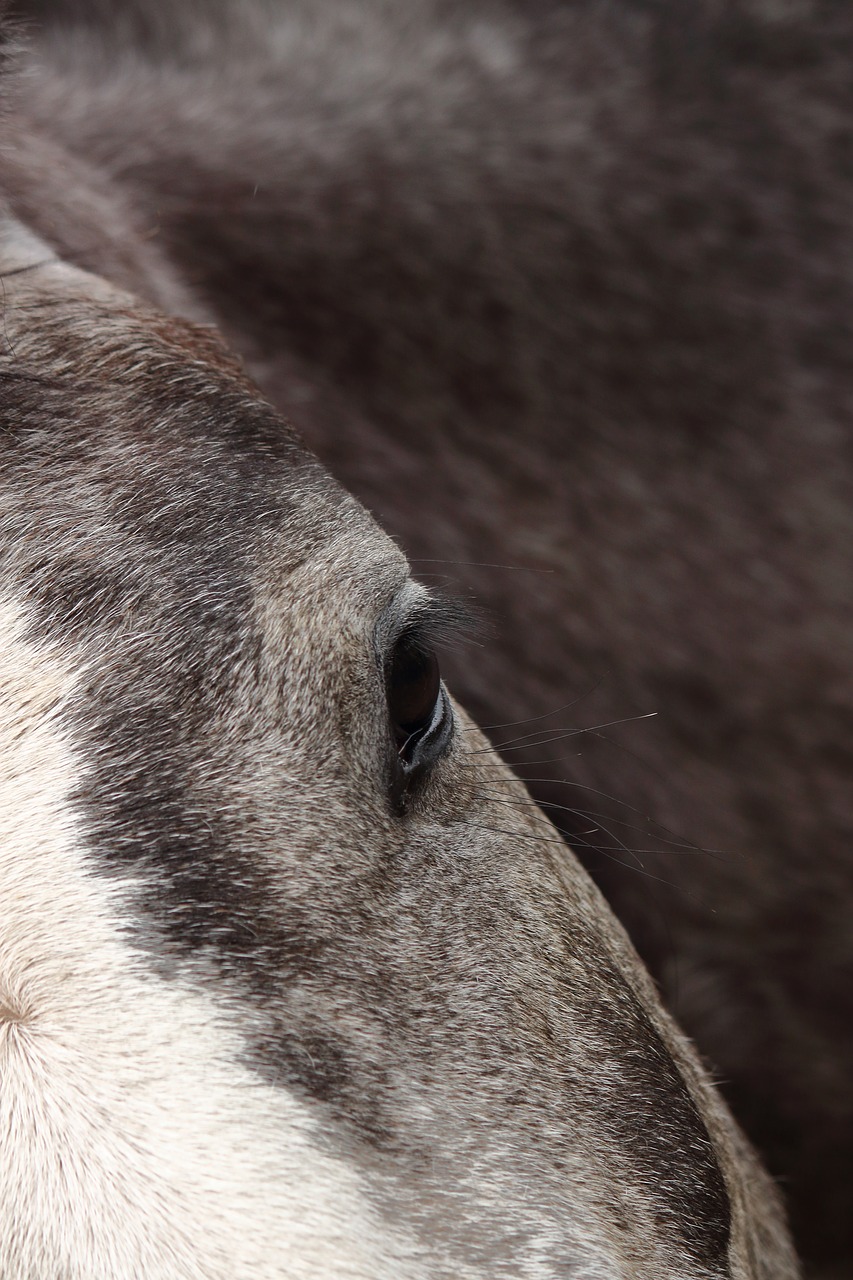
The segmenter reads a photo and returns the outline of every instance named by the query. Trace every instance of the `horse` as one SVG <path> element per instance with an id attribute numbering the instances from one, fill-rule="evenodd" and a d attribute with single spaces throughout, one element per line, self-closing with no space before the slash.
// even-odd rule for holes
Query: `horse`
<path id="1" fill-rule="evenodd" d="M 4 665 L 0 971 L 3 1046 L 0 1264 L 8 1277 L 548 1276 L 796 1276 L 779 1198 L 609 909 L 561 837 L 445 689 L 435 652 L 481 718 L 523 718 L 542 687 L 551 699 L 613 650 L 660 655 L 690 725 L 718 706 L 682 657 L 730 567 L 704 531 L 679 569 L 674 530 L 719 507 L 733 546 L 748 528 L 729 488 L 757 451 L 709 428 L 742 386 L 751 350 L 692 399 L 672 348 L 701 349 L 724 305 L 707 277 L 664 319 L 648 299 L 642 240 L 614 247 L 604 198 L 611 113 L 579 89 L 649 44 L 668 67 L 683 31 L 643 8 L 494 4 L 189 5 L 64 3 L 15 5 L 7 24 L 2 156 Z M 499 644 L 453 650 L 465 609 L 412 579 L 401 551 L 306 449 L 281 413 L 404 543 L 421 578 L 452 560 L 516 626 Z M 714 1055 L 747 999 L 716 1001 L 701 978 L 716 963 L 707 922 L 691 897 L 667 917 L 688 982 L 677 1004 L 691 1030 L 718 1022 Z M 612 853 L 585 801 L 553 809 L 606 887 Z M 626 573 L 637 526 L 650 564 L 672 567 L 655 628 L 640 607 L 651 576 Z M 682 858 L 708 900 L 740 883 L 743 859 Z M 680 208 L 685 239 L 673 241 L 669 301 L 690 269 L 686 248 L 714 237 L 695 206 Z M 680 14 L 693 61 L 664 90 L 693 93 L 708 33 Z M 683 784 L 666 749 L 690 732 L 676 721 L 663 748 L 644 749 L 681 806 Z M 742 974 L 761 883 L 744 902 L 733 973 Z M 605 690 L 627 716 L 647 712 L 622 674 Z M 568 162 L 601 158 L 601 185 L 584 185 Z M 586 397 L 595 421 L 567 429 L 564 409 Z M 757 15 L 783 41 L 797 15 Z M 595 786 L 599 763 L 578 766 L 571 785 Z M 693 330 L 681 326 L 695 296 L 709 299 Z M 659 362 L 644 381 L 635 371 L 654 340 Z M 710 765 L 688 794 L 715 797 Z M 702 502 L 689 503 L 691 466 L 700 470 Z M 483 558 L 524 561 L 518 572 L 482 565 Z M 625 300 L 622 330 L 599 323 Z M 638 197 L 625 219 L 655 219 Z M 556 805 L 556 772 L 536 794 Z"/>

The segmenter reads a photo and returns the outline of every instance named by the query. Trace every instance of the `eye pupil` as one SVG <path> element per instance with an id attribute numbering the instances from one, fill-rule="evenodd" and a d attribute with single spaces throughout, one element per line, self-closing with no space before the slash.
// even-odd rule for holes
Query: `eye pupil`
<path id="1" fill-rule="evenodd" d="M 399 636 L 387 661 L 385 676 L 389 732 L 394 751 L 390 761 L 389 792 L 392 803 L 399 814 L 404 813 L 410 800 L 452 742 L 455 721 L 451 704 L 442 684 L 438 659 L 420 629 L 416 627 Z"/>
<path id="2" fill-rule="evenodd" d="M 410 739 L 428 728 L 433 718 L 441 686 L 438 660 L 433 652 L 414 645 L 403 639 L 398 643 L 393 656 L 388 676 L 388 703 L 391 722 L 398 748 L 403 748 Z"/>

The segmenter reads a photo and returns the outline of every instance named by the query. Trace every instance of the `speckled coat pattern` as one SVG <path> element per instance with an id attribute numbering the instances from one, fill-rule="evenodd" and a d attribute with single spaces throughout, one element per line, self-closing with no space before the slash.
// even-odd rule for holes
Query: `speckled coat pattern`
<path id="1" fill-rule="evenodd" d="M 849 18 L 838 4 L 323 0 L 267 3 L 34 0 L 8 7 L 0 163 L 3 334 L 0 453 L 0 1270 L 5 1280 L 351 1277 L 568 1277 L 572 1280 L 796 1276 L 776 1193 L 562 832 L 599 882 L 784 1189 L 811 1275 L 845 1274 L 844 1165 L 849 1149 L 849 706 L 848 254 Z M 429 589 L 474 590 L 494 620 L 482 646 L 447 653 L 450 688 L 494 733 L 559 832 L 457 707 L 449 743 L 403 806 L 396 804 L 384 674 L 395 640 L 426 605 L 399 547 Z M 393 543 L 309 453 L 303 440 L 398 540 Z"/>

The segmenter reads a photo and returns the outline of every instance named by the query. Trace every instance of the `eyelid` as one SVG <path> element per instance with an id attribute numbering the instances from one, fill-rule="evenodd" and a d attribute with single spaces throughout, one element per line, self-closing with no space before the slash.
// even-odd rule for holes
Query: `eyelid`
<path id="1" fill-rule="evenodd" d="M 418 605 L 428 593 L 421 585 L 408 578 L 381 610 L 374 626 L 373 641 L 377 655 L 383 658 L 391 650 L 398 639 L 405 631 L 410 618 L 416 613 Z"/>
<path id="2" fill-rule="evenodd" d="M 439 649 L 454 642 L 470 640 L 481 630 L 483 621 L 478 612 L 465 602 L 431 591 L 419 583 L 409 579 L 382 612 L 374 630 L 374 646 L 380 667 L 385 670 L 397 644 L 405 637 L 409 642 L 425 651 Z"/>

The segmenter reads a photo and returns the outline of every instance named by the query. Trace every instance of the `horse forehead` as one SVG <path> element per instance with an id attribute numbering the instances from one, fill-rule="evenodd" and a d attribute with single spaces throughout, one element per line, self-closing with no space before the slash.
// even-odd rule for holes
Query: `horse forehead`
<path id="1" fill-rule="evenodd" d="M 308 600 L 322 591 L 324 607 L 333 602 L 346 611 L 375 608 L 407 576 L 406 558 L 359 503 L 343 490 L 304 446 L 290 424 L 267 405 L 218 335 L 203 326 L 153 312 L 105 282 L 57 260 L 38 238 L 0 217 L 0 274 L 5 290 L 2 308 L 7 347 L 0 355 L 0 376 L 6 388 L 2 409 L 4 458 L 34 473 L 33 498 L 40 506 L 49 502 L 44 482 L 50 480 L 52 551 L 62 523 L 74 528 L 77 545 L 86 534 L 88 512 L 78 495 L 101 485 L 115 494 L 133 491 L 124 516 L 132 509 L 139 518 L 96 526 L 104 557 L 109 559 L 109 543 L 121 559 L 128 554 L 128 535 L 147 559 L 186 559 L 189 549 L 181 535 L 192 529 L 201 577 L 207 560 L 211 581 L 222 580 L 220 549 L 226 544 L 253 553 L 251 572 L 240 571 L 263 601 L 295 607 L 298 595 Z M 28 487 L 16 479 L 17 493 Z"/>

